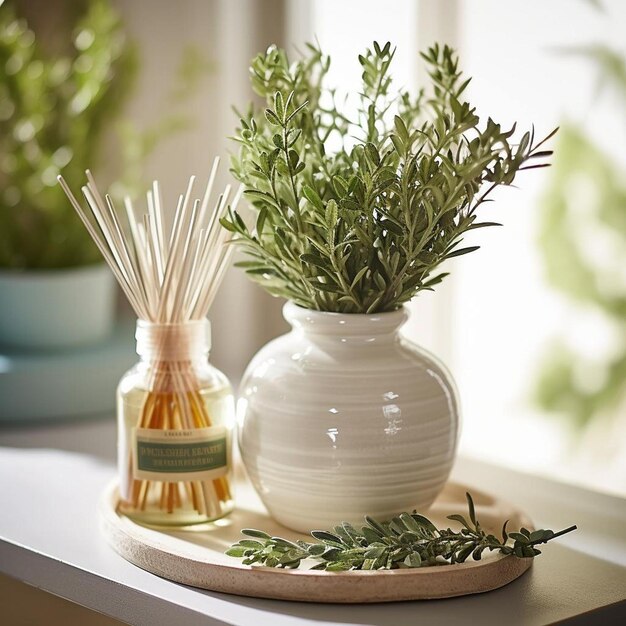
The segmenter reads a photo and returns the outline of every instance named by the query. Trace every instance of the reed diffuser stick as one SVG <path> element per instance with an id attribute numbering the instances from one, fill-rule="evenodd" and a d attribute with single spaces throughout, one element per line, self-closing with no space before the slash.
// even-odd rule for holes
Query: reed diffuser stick
<path id="1" fill-rule="evenodd" d="M 109 194 L 102 196 L 90 171 L 86 172 L 87 181 L 82 190 L 88 211 L 77 199 L 62 177 L 58 177 L 59 183 L 111 269 L 139 319 L 155 328 L 156 338 L 153 348 L 155 364 L 151 371 L 135 428 L 169 431 L 197 431 L 211 428 L 213 423 L 192 365 L 188 335 L 176 329 L 188 329 L 190 324 L 206 318 L 230 259 L 232 248 L 228 243 L 228 232 L 221 228 L 220 221 L 229 207 L 230 185 L 225 189 L 211 209 L 211 196 L 220 159 L 215 159 L 202 198 L 194 198 L 195 177 L 190 177 L 185 193 L 179 197 L 171 228 L 166 230 L 159 184 L 155 180 L 146 195 L 146 211 L 139 215 L 129 197 L 124 198 L 124 212 L 119 212 Z M 227 476 L 218 476 L 209 480 L 149 480 L 136 477 L 132 446 L 124 467 L 127 467 L 130 509 L 140 513 L 152 504 L 168 514 L 185 507 L 208 519 L 220 517 L 225 503 L 233 499 Z M 229 208 L 235 208 L 241 196 L 241 189 L 235 196 Z"/>

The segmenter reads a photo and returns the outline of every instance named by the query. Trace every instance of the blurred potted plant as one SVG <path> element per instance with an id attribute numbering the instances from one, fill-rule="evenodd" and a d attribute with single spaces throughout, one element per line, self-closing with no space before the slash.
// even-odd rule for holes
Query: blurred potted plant
<path id="1" fill-rule="evenodd" d="M 270 293 L 289 299 L 283 313 L 295 330 L 266 345 L 252 360 L 242 380 L 239 405 L 240 445 L 246 467 L 266 506 L 278 521 L 297 530 L 327 526 L 338 518 L 353 522 L 368 514 L 388 519 L 404 510 L 428 507 L 445 484 L 454 459 L 458 432 L 458 403 L 453 382 L 444 365 L 397 334 L 408 315 L 403 305 L 420 292 L 433 289 L 447 274 L 435 272 L 445 260 L 477 250 L 478 246 L 459 246 L 468 231 L 493 225 L 477 220 L 478 210 L 497 186 L 512 184 L 520 170 L 545 166 L 541 159 L 550 155 L 530 131 L 514 140 L 514 128 L 506 130 L 489 118 L 484 124 L 462 94 L 470 80 L 463 79 L 453 50 L 435 45 L 422 55 L 429 68 L 430 86 L 416 97 L 391 91 L 392 46 L 375 44 L 360 57 L 363 83 L 354 115 L 338 107 L 335 91 L 324 87 L 323 79 L 331 60 L 311 45 L 308 56 L 291 64 L 283 50 L 272 48 L 252 61 L 251 85 L 268 103 L 263 115 L 251 110 L 237 131 L 240 153 L 233 160 L 232 172 L 243 184 L 257 216 L 253 228 L 234 210 L 222 222 L 249 258 L 238 265 Z"/>
<path id="2" fill-rule="evenodd" d="M 124 35 L 119 16 L 105 0 L 90 0 L 82 5 L 72 29 L 71 54 L 51 54 L 9 3 L 0 5 L 0 65 L 4 70 L 0 76 L 0 344 L 34 348 L 54 348 L 96 341 L 110 333 L 114 316 L 115 290 L 113 277 L 57 184 L 56 177 L 61 171 L 70 184 L 79 185 L 83 178 L 82 164 L 96 162 L 107 126 L 115 116 L 134 69 L 134 54 Z"/>
<path id="3" fill-rule="evenodd" d="M 626 173 L 622 163 L 598 144 L 597 140 L 571 119 L 563 123 L 553 171 L 542 199 L 539 242 L 547 280 L 571 310 L 570 323 L 563 325 L 548 344 L 535 383 L 535 396 L 539 406 L 551 416 L 563 419 L 573 437 L 572 453 L 587 478 L 597 474 L 605 488 L 624 490 L 626 483 L 622 469 L 626 459 L 626 448 L 622 434 L 626 425 L 626 282 Z M 622 107 L 626 106 L 626 55 L 603 44 L 589 44 L 585 46 L 559 49 L 565 54 L 579 56 L 591 62 L 598 75 L 599 88 L 593 90 L 594 103 L 607 91 Z M 594 330 L 591 341 L 585 322 Z M 602 241 L 602 245 L 593 247 L 590 242 Z"/>

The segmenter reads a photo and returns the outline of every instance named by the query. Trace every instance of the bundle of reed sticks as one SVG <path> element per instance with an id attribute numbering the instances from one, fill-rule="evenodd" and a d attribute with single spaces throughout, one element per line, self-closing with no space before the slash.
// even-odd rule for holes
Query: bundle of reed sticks
<path id="1" fill-rule="evenodd" d="M 57 177 L 68 198 L 108 264 L 139 319 L 166 329 L 197 320 L 205 319 L 228 265 L 233 246 L 227 245 L 228 233 L 219 223 L 228 206 L 232 188 L 229 184 L 211 207 L 211 195 L 219 162 L 216 157 L 202 198 L 193 199 L 195 177 L 191 177 L 184 194 L 180 194 L 171 227 L 167 228 L 158 181 L 154 181 L 147 195 L 147 210 L 140 216 L 128 197 L 124 199 L 125 215 L 118 212 L 108 193 L 103 198 L 90 171 L 86 170 L 87 184 L 81 187 L 88 209 L 78 201 L 62 177 Z M 195 429 L 212 427 L 212 422 L 189 359 L 163 360 L 152 368 L 136 426 L 143 429 Z M 133 478 L 132 450 L 127 463 L 130 489 L 128 506 L 138 512 L 149 506 L 171 514 L 184 506 L 209 519 L 219 518 L 222 505 L 232 499 L 227 476 L 204 481 L 152 481 Z M 165 331 L 158 336 L 163 345 L 155 349 L 156 358 L 171 340 Z M 234 196 L 232 207 L 236 206 L 241 195 L 241 188 Z"/>

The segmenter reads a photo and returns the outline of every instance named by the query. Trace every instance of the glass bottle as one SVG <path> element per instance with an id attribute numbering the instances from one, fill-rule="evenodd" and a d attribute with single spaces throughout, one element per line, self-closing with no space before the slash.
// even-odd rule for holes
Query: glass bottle
<path id="1" fill-rule="evenodd" d="M 184 526 L 216 520 L 229 513 L 234 505 L 232 491 L 231 446 L 234 421 L 234 398 L 228 379 L 208 362 L 210 343 L 210 326 L 207 319 L 172 324 L 158 324 L 141 320 L 137 321 L 136 340 L 140 362 L 124 375 L 118 387 L 118 466 L 120 489 L 120 512 L 137 521 L 148 524 L 175 526 Z"/>

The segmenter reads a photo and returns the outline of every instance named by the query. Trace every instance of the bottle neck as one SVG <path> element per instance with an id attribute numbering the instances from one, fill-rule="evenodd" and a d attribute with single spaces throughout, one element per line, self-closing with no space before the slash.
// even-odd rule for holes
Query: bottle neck
<path id="1" fill-rule="evenodd" d="M 210 324 L 207 318 L 185 322 L 165 324 L 155 323 L 144 320 L 137 320 L 135 337 L 137 341 L 136 351 L 142 360 L 150 362 L 169 363 L 174 363 L 206 361 L 210 348 Z"/>

